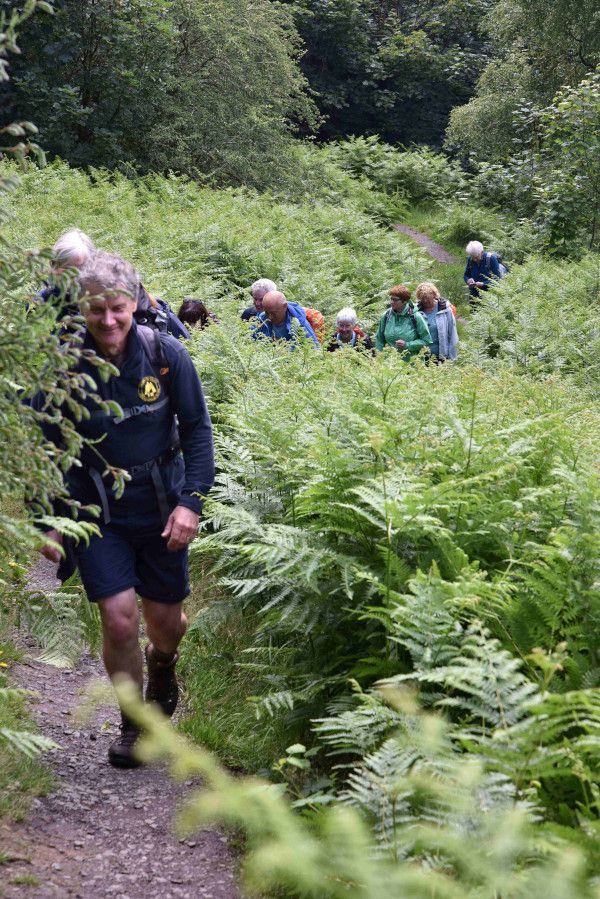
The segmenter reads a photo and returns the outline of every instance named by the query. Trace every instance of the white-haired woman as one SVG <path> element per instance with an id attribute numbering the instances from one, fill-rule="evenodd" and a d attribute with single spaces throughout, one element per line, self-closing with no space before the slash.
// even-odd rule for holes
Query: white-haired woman
<path id="1" fill-rule="evenodd" d="M 440 362 L 447 360 L 456 360 L 458 353 L 458 337 L 455 318 L 452 306 L 449 302 L 441 297 L 438 289 L 432 282 L 422 282 L 416 289 L 415 293 L 418 304 L 417 309 L 427 321 L 432 341 L 429 351 L 433 357 Z"/>
<path id="2" fill-rule="evenodd" d="M 265 278 L 261 278 L 253 283 L 250 288 L 250 292 L 253 300 L 253 304 L 242 311 L 241 317 L 243 321 L 248 321 L 263 311 L 263 300 L 266 294 L 270 292 L 276 292 L 278 289 L 276 284 L 272 280 Z"/>
<path id="3" fill-rule="evenodd" d="M 466 245 L 467 261 L 464 276 L 464 280 L 468 287 L 471 297 L 478 298 L 480 290 L 487 290 L 490 284 L 494 278 L 500 279 L 503 275 L 499 259 L 494 253 L 485 253 L 483 245 L 480 241 L 472 240 Z"/>
<path id="4" fill-rule="evenodd" d="M 51 276 L 44 288 L 37 293 L 37 298 L 42 301 L 51 303 L 56 309 L 59 318 L 68 314 L 78 314 L 77 304 L 73 302 L 70 296 L 68 284 L 63 283 L 67 280 L 61 277 L 67 269 L 80 270 L 90 261 L 95 250 L 94 245 L 90 237 L 78 228 L 72 228 L 60 235 L 52 249 Z"/>
<path id="5" fill-rule="evenodd" d="M 54 245 L 52 253 L 52 267 L 54 275 L 59 275 L 67 268 L 81 269 L 89 260 L 95 248 L 91 238 L 77 227 L 66 231 L 60 236 Z"/>
<path id="6" fill-rule="evenodd" d="M 327 348 L 330 353 L 347 346 L 357 349 L 368 350 L 373 350 L 373 343 L 371 339 L 359 326 L 356 311 L 350 307 L 345 307 L 338 312 L 336 319 L 336 329 L 332 340 Z"/>

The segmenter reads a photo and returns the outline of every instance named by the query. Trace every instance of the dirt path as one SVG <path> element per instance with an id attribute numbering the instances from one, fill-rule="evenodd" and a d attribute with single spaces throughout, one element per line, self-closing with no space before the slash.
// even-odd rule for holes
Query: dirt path
<path id="1" fill-rule="evenodd" d="M 57 790 L 48 797 L 36 800 L 26 823 L 0 826 L 0 849 L 15 859 L 0 867 L 1 895 L 10 899 L 80 897 L 84 899 L 174 899 L 202 897 L 209 899 L 237 899 L 236 860 L 224 834 L 210 829 L 182 842 L 170 834 L 173 811 L 186 786 L 173 785 L 162 768 L 142 768 L 126 771 L 115 770 L 107 762 L 107 746 L 117 732 L 117 710 L 103 709 L 81 727 L 71 717 L 82 690 L 90 679 L 104 675 L 99 661 L 86 656 L 74 671 L 61 670 L 29 659 L 12 670 L 21 685 L 40 694 L 30 709 L 42 732 L 63 747 L 46 756 L 57 777 Z M 36 590 L 53 586 L 52 574 L 41 565 L 33 572 Z M 29 877 L 31 886 L 13 881 Z"/>
<path id="2" fill-rule="evenodd" d="M 454 264 L 460 261 L 456 257 L 446 251 L 443 247 L 432 240 L 429 236 L 410 227 L 402 224 L 394 224 L 392 228 L 412 238 L 418 244 L 423 247 L 433 258 L 442 263 L 450 264 Z"/>

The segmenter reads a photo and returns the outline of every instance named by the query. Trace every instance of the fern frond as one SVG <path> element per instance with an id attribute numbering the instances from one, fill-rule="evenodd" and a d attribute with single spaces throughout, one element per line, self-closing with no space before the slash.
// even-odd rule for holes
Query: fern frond
<path id="1" fill-rule="evenodd" d="M 60 748 L 59 745 L 52 740 L 42 735 L 33 733 L 26 731 L 17 731 L 0 726 L 0 743 L 4 743 L 7 747 L 16 752 L 31 758 L 42 752 Z"/>

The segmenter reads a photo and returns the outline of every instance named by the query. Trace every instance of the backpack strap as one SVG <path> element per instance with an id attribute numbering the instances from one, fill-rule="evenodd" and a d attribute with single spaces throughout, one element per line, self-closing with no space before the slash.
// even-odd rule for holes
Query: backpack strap
<path id="1" fill-rule="evenodd" d="M 152 366 L 161 378 L 169 373 L 169 367 L 159 335 L 159 331 L 148 326 L 142 325 L 138 325 L 137 332 L 144 351 Z"/>
<path id="2" fill-rule="evenodd" d="M 408 309 L 408 316 L 411 322 L 414 332 L 415 339 L 419 339 L 419 334 L 415 316 L 415 311 L 413 306 L 409 302 Z"/>
<path id="3" fill-rule="evenodd" d="M 159 331 L 143 325 L 137 325 L 137 332 L 144 352 L 157 376 L 165 388 L 165 395 L 160 401 L 150 404 L 142 404 L 123 409 L 120 416 L 108 416 L 99 410 L 91 413 L 90 419 L 112 417 L 113 423 L 118 425 L 125 421 L 143 414 L 154 414 L 170 402 L 169 389 L 169 366 L 160 337 Z M 179 453 L 180 449 L 178 432 L 176 427 L 171 438 L 171 446 L 165 455 L 133 467 L 139 470 L 149 470 L 155 491 L 163 525 L 167 522 L 170 512 L 166 490 L 159 467 Z M 100 472 L 92 466 L 87 469 L 95 485 L 99 495 L 104 523 L 108 524 L 111 520 L 106 489 Z"/>

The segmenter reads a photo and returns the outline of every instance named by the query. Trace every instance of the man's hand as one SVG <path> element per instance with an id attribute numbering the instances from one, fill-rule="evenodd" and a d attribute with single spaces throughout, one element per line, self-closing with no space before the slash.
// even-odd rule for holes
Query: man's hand
<path id="1" fill-rule="evenodd" d="M 47 542 L 40 550 L 41 554 L 50 561 L 57 564 L 61 561 L 61 554 L 58 548 Z M 55 542 L 62 546 L 63 542 L 62 536 L 55 528 L 45 534 L 46 538 Z"/>
<path id="2" fill-rule="evenodd" d="M 471 277 L 466 282 L 468 286 L 474 286 L 475 284 L 475 280 Z"/>
<path id="3" fill-rule="evenodd" d="M 199 515 L 186 507 L 178 506 L 171 512 L 164 530 L 161 535 L 163 538 L 167 539 L 167 549 L 171 551 L 177 551 L 183 549 L 193 540 L 197 533 L 199 519 Z"/>
<path id="4" fill-rule="evenodd" d="M 395 344 L 398 349 L 403 349 L 406 347 L 406 343 L 404 340 L 398 339 Z"/>

